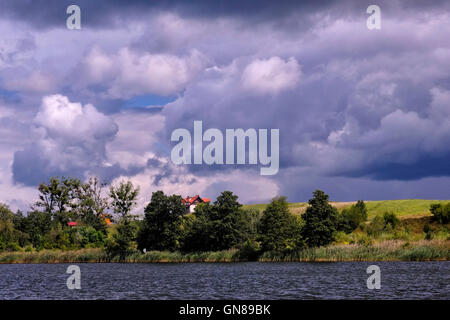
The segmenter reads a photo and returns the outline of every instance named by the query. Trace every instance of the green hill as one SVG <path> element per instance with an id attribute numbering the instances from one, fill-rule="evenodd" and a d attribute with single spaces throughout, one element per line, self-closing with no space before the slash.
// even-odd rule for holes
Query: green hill
<path id="1" fill-rule="evenodd" d="M 407 217 L 409 218 L 427 216 L 431 215 L 429 209 L 431 204 L 436 203 L 449 203 L 450 200 L 433 200 L 411 199 L 405 200 L 394 200 L 372 201 L 365 201 L 369 214 L 369 219 L 371 219 L 378 214 L 382 215 L 386 211 L 394 212 L 399 217 Z M 297 203 L 290 203 L 289 207 L 292 213 L 297 214 L 302 214 L 306 209 L 308 203 L 302 202 Z M 357 202 L 329 202 L 334 206 L 340 210 Z M 252 205 L 245 205 L 244 208 L 251 208 L 263 211 L 268 204 L 254 204 Z"/>

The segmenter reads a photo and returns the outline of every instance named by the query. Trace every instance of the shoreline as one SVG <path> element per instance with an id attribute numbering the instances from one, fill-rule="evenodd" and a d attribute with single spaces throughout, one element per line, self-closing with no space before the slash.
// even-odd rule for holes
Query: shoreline
<path id="1" fill-rule="evenodd" d="M 335 244 L 327 247 L 309 248 L 283 255 L 277 253 L 267 252 L 260 255 L 257 260 L 253 259 L 243 259 L 239 257 L 239 250 L 233 249 L 224 251 L 187 253 L 160 251 L 150 251 L 146 253 L 134 252 L 127 255 L 122 259 L 116 258 L 109 258 L 101 248 L 80 249 L 63 251 L 59 250 L 44 250 L 32 252 L 6 252 L 0 253 L 0 264 L 52 264 L 75 263 L 196 263 L 229 263 L 252 262 L 369 262 L 434 261 L 450 261 L 450 241 L 444 240 L 419 241 L 411 243 L 399 240 L 394 241 L 385 241 L 366 246 L 358 244 Z"/>

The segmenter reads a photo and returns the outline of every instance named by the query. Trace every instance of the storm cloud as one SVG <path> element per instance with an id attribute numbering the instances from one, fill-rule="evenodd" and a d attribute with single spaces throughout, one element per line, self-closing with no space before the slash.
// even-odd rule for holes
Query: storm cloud
<path id="1" fill-rule="evenodd" d="M 82 30 L 68 30 L 65 25 L 67 1 L 24 1 L 4 2 L 0 17 L 0 28 L 9 36 L 0 42 L 0 129 L 1 171 L 16 188 L 34 186 L 54 175 L 69 175 L 83 178 L 95 173 L 110 181 L 126 178 L 140 184 L 147 194 L 159 188 L 184 195 L 201 193 L 213 199 L 220 190 L 229 189 L 241 193 L 243 202 L 262 202 L 278 194 L 288 194 L 290 202 L 306 200 L 315 188 L 323 188 L 336 200 L 424 197 L 448 197 L 450 145 L 450 4 L 446 1 L 381 1 L 381 30 L 368 30 L 366 23 L 368 1 L 324 1 L 238 1 L 81 1 Z M 171 133 L 178 128 L 192 129 L 194 120 L 201 120 L 205 128 L 280 129 L 280 171 L 275 177 L 261 178 L 255 166 L 197 165 L 179 167 L 170 163 Z M 0 199 L 5 201 L 13 195 L 2 194 Z M 0 185 L 0 190 L 8 190 L 7 185 Z"/>

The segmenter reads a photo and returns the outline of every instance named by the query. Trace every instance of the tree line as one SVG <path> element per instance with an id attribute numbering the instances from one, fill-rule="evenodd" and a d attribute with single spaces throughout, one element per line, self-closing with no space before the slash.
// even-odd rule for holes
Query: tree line
<path id="1" fill-rule="evenodd" d="M 167 251 L 197 252 L 226 250 L 236 248 L 241 258 L 252 260 L 266 252 L 274 252 L 280 254 L 288 254 L 303 248 L 325 246 L 335 241 L 337 232 L 350 233 L 367 222 L 367 207 L 362 200 L 340 212 L 329 203 L 329 196 L 319 189 L 314 192 L 303 215 L 295 215 L 290 212 L 286 198 L 282 196 L 274 198 L 263 211 L 245 208 L 238 200 L 238 196 L 229 191 L 223 191 L 213 203 L 199 203 L 192 214 L 186 214 L 186 208 L 180 195 L 167 195 L 162 191 L 153 192 L 149 202 L 145 207 L 143 220 L 131 215 L 132 210 L 136 205 L 140 190 L 129 181 L 124 181 L 106 191 L 106 185 L 94 177 L 84 183 L 76 178 L 50 178 L 48 183 L 39 184 L 39 198 L 25 215 L 20 211 L 13 213 L 5 204 L 0 204 L 0 251 L 55 249 L 69 250 L 78 248 L 101 247 L 112 257 L 124 257 L 138 250 L 142 252 L 153 250 Z M 387 213 L 382 217 L 376 217 L 366 228 L 369 234 L 396 227 L 398 220 L 394 214 Z M 450 206 L 433 205 L 431 209 L 436 219 L 447 222 Z M 107 226 L 107 220 L 115 221 L 113 225 Z M 75 228 L 67 223 L 77 221 Z"/>

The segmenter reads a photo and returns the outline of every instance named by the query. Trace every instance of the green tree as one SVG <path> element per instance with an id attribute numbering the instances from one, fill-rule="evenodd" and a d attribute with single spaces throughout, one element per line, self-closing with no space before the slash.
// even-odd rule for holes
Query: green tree
<path id="1" fill-rule="evenodd" d="M 288 205 L 285 197 L 278 197 L 273 199 L 263 212 L 259 227 L 259 239 L 261 242 L 262 251 L 272 251 L 283 252 L 290 251 L 299 246 L 301 242 L 300 229 L 300 221 L 294 215 L 289 212 Z"/>
<path id="2" fill-rule="evenodd" d="M 210 216 L 211 214 L 212 206 L 208 203 L 200 203 L 195 207 L 195 211 L 193 215 L 186 216 L 182 225 L 182 250 L 187 252 L 198 251 L 207 251 L 214 250 L 213 248 L 215 233 L 214 235 L 213 224 Z"/>
<path id="3" fill-rule="evenodd" d="M 212 205 L 208 204 L 200 204 L 196 206 L 194 214 L 195 218 L 187 225 L 188 230 L 185 237 L 183 248 L 187 251 L 198 251 L 225 250 L 238 246 L 250 238 L 251 230 L 251 220 L 247 211 L 242 209 L 242 205 L 238 201 L 238 196 L 234 195 L 231 191 L 225 191 L 220 194 Z"/>
<path id="4" fill-rule="evenodd" d="M 107 234 L 107 226 L 105 220 L 106 210 L 108 207 L 108 201 L 103 195 L 103 189 L 106 185 L 105 183 L 101 183 L 97 177 L 92 177 L 85 183 L 81 183 L 76 191 L 77 203 L 76 210 L 83 223 L 89 226 L 91 226 L 105 235 Z"/>
<path id="5" fill-rule="evenodd" d="M 337 229 L 338 215 L 337 209 L 332 206 L 328 203 L 328 196 L 322 190 L 316 190 L 313 194 L 313 198 L 308 201 L 309 205 L 302 217 L 304 221 L 304 225 L 302 229 L 302 236 L 309 247 L 315 247 L 328 245 L 335 240 L 335 234 Z"/>
<path id="6" fill-rule="evenodd" d="M 135 241 L 136 227 L 129 218 L 123 218 L 117 226 L 117 233 L 113 234 L 112 239 L 108 239 L 105 246 L 106 252 L 110 258 L 118 257 L 120 260 L 124 260 L 127 255 L 134 251 L 133 241 Z"/>
<path id="7" fill-rule="evenodd" d="M 120 182 L 118 187 L 111 186 L 110 189 L 111 206 L 115 213 L 119 215 L 122 220 L 129 217 L 131 209 L 137 204 L 137 200 L 139 193 L 139 187 L 134 187 L 131 181 L 125 182 Z"/>
<path id="8" fill-rule="evenodd" d="M 354 230 L 363 222 L 367 221 L 368 212 L 365 204 L 363 200 L 358 200 L 356 204 L 351 206 L 350 208 L 346 208 L 342 210 L 342 211 L 338 216 L 338 230 L 343 232 L 350 233 Z"/>
<path id="9" fill-rule="evenodd" d="M 163 250 L 168 250 L 172 251 L 178 249 L 180 246 L 180 242 L 182 218 L 186 211 L 185 207 L 182 203 L 182 197 L 178 195 L 166 196 L 163 191 L 158 191 L 153 193 L 150 203 L 145 207 L 145 215 L 143 224 L 137 238 L 138 244 L 138 249 Z"/>
<path id="10" fill-rule="evenodd" d="M 51 213 L 34 210 L 27 213 L 27 216 L 23 216 L 22 212 L 18 212 L 15 217 L 15 226 L 24 236 L 21 244 L 19 245 L 23 246 L 29 242 L 37 249 L 43 248 L 45 235 L 49 233 L 51 229 L 52 224 Z"/>
<path id="11" fill-rule="evenodd" d="M 0 203 L 0 251 L 8 249 L 12 244 L 16 242 L 15 231 L 13 220 L 14 216 L 10 209 L 7 205 Z"/>
<path id="12" fill-rule="evenodd" d="M 61 179 L 54 177 L 47 183 L 41 183 L 38 188 L 39 192 L 39 200 L 35 203 L 35 207 L 40 208 L 45 212 L 50 213 L 54 222 L 62 224 L 64 227 L 72 219 L 76 219 L 76 213 L 74 210 L 76 206 L 75 199 L 76 201 L 76 192 L 82 182 L 79 179 L 62 177 Z"/>

